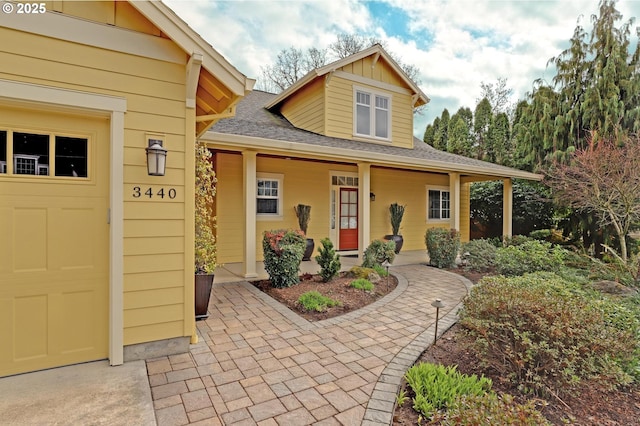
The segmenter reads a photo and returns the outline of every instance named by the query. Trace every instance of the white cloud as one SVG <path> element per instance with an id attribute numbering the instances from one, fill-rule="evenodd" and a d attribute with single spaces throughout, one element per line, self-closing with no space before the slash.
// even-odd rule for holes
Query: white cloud
<path id="1" fill-rule="evenodd" d="M 598 0 L 491 0 L 487 1 L 455 0 L 442 1 L 424 0 L 386 0 L 389 4 L 404 11 L 409 18 L 407 30 L 411 39 L 388 36 L 384 28 L 375 28 L 376 20 L 369 15 L 366 3 L 350 0 L 317 0 L 307 1 L 285 0 L 244 1 L 164 0 L 172 9 L 244 74 L 253 78 L 260 76 L 260 67 L 270 64 L 281 50 L 294 46 L 298 48 L 325 47 L 340 33 L 358 33 L 377 36 L 385 40 L 390 51 L 404 62 L 418 66 L 423 90 L 432 100 L 425 115 L 416 118 L 415 134 L 421 136 L 427 123 L 431 122 L 446 106 L 452 114 L 461 106 L 473 108 L 480 93 L 480 82 L 491 83 L 502 77 L 507 78 L 516 98 L 522 98 L 537 78 L 552 79 L 552 70 L 545 71 L 547 61 L 567 47 L 580 15 L 582 24 L 589 30 L 591 14 L 597 13 Z M 620 0 L 616 6 L 626 20 L 634 16 L 640 18 L 640 0 Z"/>

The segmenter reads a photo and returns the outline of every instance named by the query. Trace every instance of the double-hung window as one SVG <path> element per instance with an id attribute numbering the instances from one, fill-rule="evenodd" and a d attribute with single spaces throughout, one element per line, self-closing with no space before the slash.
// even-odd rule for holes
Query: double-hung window
<path id="1" fill-rule="evenodd" d="M 450 192 L 447 190 L 428 188 L 427 206 L 428 216 L 427 218 L 429 221 L 446 220 L 450 219 L 450 211 L 451 207 Z"/>
<path id="2" fill-rule="evenodd" d="M 360 89 L 355 89 L 355 135 L 369 137 L 386 140 L 390 139 L 390 128 L 391 118 L 390 107 L 391 101 L 391 97 Z"/>
<path id="3" fill-rule="evenodd" d="M 257 177 L 257 185 L 256 212 L 259 217 L 282 217 L 283 183 L 282 175 L 259 173 Z"/>

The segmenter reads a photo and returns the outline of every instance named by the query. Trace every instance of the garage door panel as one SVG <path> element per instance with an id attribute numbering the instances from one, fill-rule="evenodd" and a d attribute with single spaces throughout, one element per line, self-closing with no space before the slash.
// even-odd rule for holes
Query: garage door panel
<path id="1" fill-rule="evenodd" d="M 5 127 L 21 128 L 28 133 L 31 123 L 56 122 L 56 129 L 64 128 L 73 135 L 86 136 L 89 146 L 88 167 L 91 172 L 88 178 L 24 175 L 0 175 L 0 295 L 0 377 L 29 371 L 106 358 L 108 354 L 109 230 L 107 219 L 109 196 L 109 151 L 108 122 L 100 119 L 35 111 L 31 114 L 23 111 L 14 115 L 0 106 L 0 119 Z"/>
<path id="2" fill-rule="evenodd" d="M 13 343 L 14 351 L 13 356 L 14 362 L 19 362 L 40 357 L 45 357 L 48 353 L 48 344 L 49 330 L 48 320 L 49 316 L 48 307 L 48 295 L 44 294 L 29 296 L 15 298 L 12 309 L 14 326 L 13 335 Z"/>
<path id="3" fill-rule="evenodd" d="M 13 215 L 13 234 L 11 240 L 11 244 L 13 247 L 13 272 L 25 272 L 46 271 L 48 264 L 48 254 L 47 243 L 48 231 L 47 208 L 29 208 L 15 207 Z"/>

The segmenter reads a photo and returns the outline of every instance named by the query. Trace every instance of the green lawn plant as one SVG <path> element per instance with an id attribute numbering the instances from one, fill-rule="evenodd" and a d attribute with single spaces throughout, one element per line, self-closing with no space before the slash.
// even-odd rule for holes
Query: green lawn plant
<path id="1" fill-rule="evenodd" d="M 454 229 L 435 228 L 431 228 L 426 231 L 425 241 L 431 265 L 440 268 L 449 268 L 455 266 L 455 262 L 460 248 L 460 235 L 458 231 Z"/>
<path id="2" fill-rule="evenodd" d="M 466 270 L 482 272 L 486 271 L 492 268 L 496 265 L 496 248 L 489 240 L 483 239 L 476 239 L 467 242 L 462 245 L 461 251 L 464 262 L 464 267 Z"/>
<path id="3" fill-rule="evenodd" d="M 516 277 L 486 277 L 473 287 L 460 314 L 460 323 L 475 340 L 474 348 L 483 363 L 493 368 L 502 376 L 509 379 L 523 391 L 543 396 L 571 393 L 583 379 L 593 379 L 611 388 L 630 383 L 637 372 L 640 361 L 640 347 L 637 340 L 640 335 L 640 318 L 638 311 L 574 282 L 569 281 L 549 272 L 540 272 Z"/>
<path id="4" fill-rule="evenodd" d="M 560 247 L 547 242 L 529 239 L 517 245 L 511 245 L 497 249 L 495 261 L 498 273 L 507 276 L 514 276 L 537 271 L 555 271 L 562 267 L 565 254 L 565 250 Z"/>
<path id="5" fill-rule="evenodd" d="M 341 268 L 340 256 L 336 252 L 330 238 L 325 238 L 321 240 L 321 245 L 318 249 L 319 254 L 314 258 L 320 267 L 320 275 L 323 282 L 329 282 L 338 274 Z"/>
<path id="6" fill-rule="evenodd" d="M 269 276 L 271 284 L 274 288 L 282 288 L 289 287 L 299 282 L 299 268 L 304 252 L 306 245 L 306 239 L 301 230 L 294 230 L 278 229 L 280 230 L 265 231 L 263 235 L 263 245 L 264 263 L 265 269 Z"/>
<path id="7" fill-rule="evenodd" d="M 327 310 L 327 308 L 340 305 L 340 302 L 323 295 L 317 291 L 310 291 L 303 294 L 299 297 L 298 302 L 303 308 L 306 311 L 312 311 L 323 312 Z"/>
<path id="8" fill-rule="evenodd" d="M 456 366 L 446 366 L 420 362 L 409 369 L 405 375 L 405 379 L 415 394 L 413 401 L 413 408 L 426 417 L 431 417 L 436 411 L 445 409 L 452 404 L 455 399 L 465 395 L 483 395 L 491 389 L 492 381 L 485 377 L 469 376 L 458 372 Z"/>
<path id="9" fill-rule="evenodd" d="M 536 408 L 536 402 L 541 400 L 530 400 L 523 404 L 517 403 L 511 395 L 505 394 L 499 395 L 493 392 L 482 395 L 463 396 L 454 400 L 447 411 L 446 417 L 441 424 L 445 426 L 474 425 L 483 425 L 487 424 L 496 425 L 525 426 L 547 426 L 552 424 Z"/>
<path id="10" fill-rule="evenodd" d="M 381 266 L 386 261 L 392 263 L 395 258 L 395 242 L 384 240 L 374 240 L 366 249 L 364 253 L 362 266 L 366 268 L 374 268 L 376 265 Z"/>
<path id="11" fill-rule="evenodd" d="M 350 283 L 350 287 L 361 290 L 369 292 L 373 290 L 375 285 L 368 280 L 363 278 L 360 278 L 355 280 Z"/>

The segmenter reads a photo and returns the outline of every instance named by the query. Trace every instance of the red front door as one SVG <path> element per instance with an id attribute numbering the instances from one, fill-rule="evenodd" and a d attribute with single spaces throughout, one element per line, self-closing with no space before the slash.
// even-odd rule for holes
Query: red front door
<path id="1" fill-rule="evenodd" d="M 339 222 L 340 226 L 339 237 L 339 250 L 354 250 L 358 249 L 358 193 L 356 188 L 340 188 L 340 207 Z"/>

